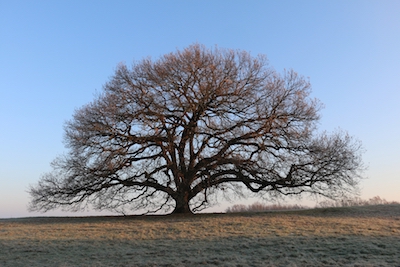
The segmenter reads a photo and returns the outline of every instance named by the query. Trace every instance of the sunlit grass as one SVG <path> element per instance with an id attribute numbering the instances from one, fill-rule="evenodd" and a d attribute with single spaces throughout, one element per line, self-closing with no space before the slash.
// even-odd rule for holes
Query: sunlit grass
<path id="1" fill-rule="evenodd" d="M 277 212 L 229 214 L 204 214 L 192 216 L 111 217 L 63 218 L 32 218 L 9 220 L 0 220 L 0 266 L 184 266 L 354 266 L 400 266 L 400 205 L 384 205 L 380 206 L 338 208 Z"/>

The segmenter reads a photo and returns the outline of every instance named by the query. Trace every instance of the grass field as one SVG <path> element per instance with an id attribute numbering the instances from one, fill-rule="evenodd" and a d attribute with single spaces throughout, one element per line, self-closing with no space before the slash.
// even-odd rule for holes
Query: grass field
<path id="1" fill-rule="evenodd" d="M 0 266 L 8 267 L 27 266 L 56 266 L 60 267 L 77 266 L 307 266 L 400 266 L 400 205 L 374 206 L 318 209 L 294 211 L 232 214 L 201 214 L 193 216 L 134 216 L 130 217 L 36 218 L 4 219 L 0 221 Z"/>

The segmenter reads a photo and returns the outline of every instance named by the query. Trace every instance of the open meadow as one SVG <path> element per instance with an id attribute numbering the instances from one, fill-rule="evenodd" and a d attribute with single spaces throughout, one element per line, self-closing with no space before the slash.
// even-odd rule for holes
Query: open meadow
<path id="1" fill-rule="evenodd" d="M 333 208 L 324 208 L 308 210 L 254 213 L 202 214 L 191 216 L 140 216 L 118 217 L 71 217 L 0 219 L 0 266 L 6 267 L 31 266 L 56 266 L 60 267 L 77 266 L 307 266 L 400 266 L 400 205 L 380 205 L 376 206 Z"/>

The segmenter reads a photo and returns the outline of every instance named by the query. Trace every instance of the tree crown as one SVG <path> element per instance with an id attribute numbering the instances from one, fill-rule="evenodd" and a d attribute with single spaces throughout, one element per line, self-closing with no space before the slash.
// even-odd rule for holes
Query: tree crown
<path id="1" fill-rule="evenodd" d="M 153 211 L 174 208 L 174 212 L 189 212 L 207 207 L 213 203 L 213 196 L 219 192 L 226 196 L 246 196 L 246 190 L 266 196 L 298 194 L 308 192 L 332 197 L 351 191 L 357 184 L 362 166 L 360 152 L 361 146 L 346 133 L 316 134 L 316 124 L 319 119 L 320 102 L 310 97 L 311 89 L 310 82 L 291 70 L 280 74 L 270 67 L 265 56 L 252 57 L 250 53 L 216 48 L 211 50 L 197 43 L 183 50 L 168 54 L 155 61 L 146 58 L 130 67 L 120 64 L 111 80 L 104 87 L 104 91 L 92 102 L 76 111 L 72 120 L 67 122 L 65 128 L 65 141 L 70 153 L 53 161 L 54 171 L 43 176 L 38 185 L 30 190 L 32 197 L 31 208 L 45 210 L 63 206 L 70 208 L 80 208 L 88 203 L 99 209 L 122 210 L 126 205 L 133 209 Z"/>

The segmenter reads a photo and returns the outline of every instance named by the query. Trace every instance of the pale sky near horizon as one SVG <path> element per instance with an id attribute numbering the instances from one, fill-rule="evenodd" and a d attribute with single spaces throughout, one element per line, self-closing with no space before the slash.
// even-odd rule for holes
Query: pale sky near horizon
<path id="1" fill-rule="evenodd" d="M 176 51 L 196 42 L 211 48 L 215 46 L 250 51 L 253 55 L 265 54 L 275 70 L 293 69 L 310 80 L 313 88 L 313 96 L 321 100 L 325 107 L 321 112 L 320 130 L 332 131 L 338 128 L 345 130 L 360 140 L 365 148 L 364 161 L 368 167 L 361 185 L 361 198 L 382 197 L 389 201 L 400 201 L 400 1 L 374 0 L 354 0 L 320 1 L 315 0 L 243 1 L 214 0 L 172 1 L 17 1 L 0 1 L 0 180 L 0 218 L 35 216 L 68 215 L 75 214 L 56 211 L 43 214 L 28 212 L 26 208 L 29 201 L 28 186 L 37 182 L 42 174 L 51 170 L 50 163 L 55 157 L 67 151 L 63 144 L 63 124 L 73 116 L 74 110 L 89 102 L 108 80 L 120 62 L 130 63 L 148 57 L 157 58 L 163 54 Z M 224 211 L 226 203 L 211 210 Z M 95 214 L 86 212 L 74 215 Z"/>

